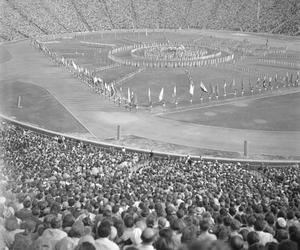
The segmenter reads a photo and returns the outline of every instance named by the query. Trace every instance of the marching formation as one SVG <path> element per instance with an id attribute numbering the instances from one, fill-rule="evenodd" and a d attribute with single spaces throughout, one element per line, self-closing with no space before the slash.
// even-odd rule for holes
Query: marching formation
<path id="1" fill-rule="evenodd" d="M 188 67 L 191 62 L 187 60 L 185 66 L 184 61 L 180 61 L 185 68 L 185 74 L 188 80 L 187 92 L 189 93 L 189 100 L 184 101 L 205 103 L 215 100 L 233 98 L 239 96 L 260 94 L 268 91 L 272 91 L 280 88 L 293 87 L 299 87 L 299 71 L 294 77 L 293 73 L 287 72 L 285 76 L 272 75 L 260 75 L 254 83 L 252 79 L 232 79 L 232 81 L 226 81 L 216 84 L 206 83 L 200 80 L 196 84 Z M 59 57 L 56 53 L 50 50 L 42 43 L 36 40 L 32 40 L 33 45 L 60 65 L 64 66 L 78 78 L 82 81 L 90 86 L 95 92 L 108 98 L 120 106 L 123 105 L 130 110 L 139 107 L 138 97 L 136 92 L 128 86 L 127 91 L 122 89 L 121 83 L 122 79 L 119 81 L 105 82 L 102 78 L 98 76 L 95 70 L 90 70 L 79 65 L 72 59 L 67 59 L 63 57 Z M 153 46 L 162 46 L 163 44 L 156 43 L 154 44 L 137 44 L 119 47 L 110 51 L 108 56 L 118 63 L 138 67 L 138 71 L 128 74 L 128 78 L 137 73 L 145 69 L 140 66 L 147 66 L 151 65 L 154 67 L 160 65 L 160 61 L 149 63 L 142 63 L 137 60 L 130 63 L 128 59 L 121 59 L 121 57 L 115 56 L 119 53 L 124 53 L 125 51 L 143 48 L 147 48 Z M 178 97 L 182 94 L 177 92 L 178 86 L 173 86 L 173 92 L 167 93 L 164 87 L 161 88 L 158 96 L 154 97 L 151 88 L 148 88 L 148 103 L 146 107 L 151 109 L 153 106 L 166 105 L 173 105 L 177 106 L 183 100 Z M 209 59 L 213 64 L 218 62 L 213 61 L 219 59 Z M 165 46 L 170 45 L 168 42 Z M 174 60 L 172 63 L 176 63 Z"/>
<path id="2" fill-rule="evenodd" d="M 173 45 L 168 41 L 164 43 L 160 43 L 156 42 L 150 44 L 146 43 L 142 43 L 119 47 L 110 51 L 108 55 L 108 58 L 118 63 L 123 64 L 129 66 L 141 67 L 158 68 L 167 68 L 190 67 L 201 67 L 223 63 L 232 61 L 234 59 L 234 55 L 231 51 L 227 50 L 221 51 L 216 52 L 217 48 L 209 49 L 213 52 L 211 54 L 205 55 L 206 50 L 195 48 L 194 47 L 195 51 L 190 51 L 189 53 L 183 52 L 184 45 L 181 45 L 177 48 L 176 46 L 176 51 L 181 51 L 181 56 L 174 57 L 174 47 L 179 44 L 175 44 Z M 126 52 L 131 54 L 132 58 L 130 58 L 118 55 Z M 137 55 L 137 51 L 142 50 L 144 51 L 144 55 L 142 56 Z M 169 50 L 173 51 L 173 53 L 167 53 L 168 49 Z M 149 55 L 152 50 L 151 56 Z M 189 44 L 185 46 L 191 46 Z"/>

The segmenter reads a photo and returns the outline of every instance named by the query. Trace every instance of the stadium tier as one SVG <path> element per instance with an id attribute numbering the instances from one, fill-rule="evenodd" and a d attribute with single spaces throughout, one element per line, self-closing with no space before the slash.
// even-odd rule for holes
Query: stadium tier
<path id="1" fill-rule="evenodd" d="M 0 218 L 2 219 L 0 244 L 1 248 L 29 250 L 41 249 L 46 246 L 50 249 L 93 249 L 97 250 L 108 249 L 157 250 L 176 249 L 217 249 L 224 250 L 269 249 L 298 250 L 300 230 L 300 205 L 299 166 L 271 167 L 254 167 L 232 163 L 205 162 L 188 158 L 176 159 L 161 157 L 157 158 L 151 154 L 130 152 L 97 146 L 67 138 L 46 136 L 26 129 L 21 126 L 3 121 L 0 129 L 1 161 L 1 192 L 0 201 L 1 209 Z"/>
<path id="2" fill-rule="evenodd" d="M 59 1 L 55 0 L 30 0 L 26 1 L 18 0 L 1 0 L 1 19 L 17 36 L 5 36 L 5 29 L 0 32 L 1 37 L 5 37 L 5 41 L 19 38 L 18 33 L 26 37 L 35 37 L 39 35 L 81 31 L 94 31 L 106 29 L 125 29 L 148 28 L 169 28 L 176 29 L 184 28 L 237 30 L 245 32 L 262 32 L 279 33 L 293 35 L 299 35 L 299 30 L 300 22 L 299 1 L 295 0 L 286 1 L 252 0 L 235 1 L 237 0 L 224 1 L 162 0 L 158 1 L 154 0 L 147 1 L 143 0 L 124 0 L 120 1 L 102 0 L 85 1 L 81 0 L 63 0 Z"/>

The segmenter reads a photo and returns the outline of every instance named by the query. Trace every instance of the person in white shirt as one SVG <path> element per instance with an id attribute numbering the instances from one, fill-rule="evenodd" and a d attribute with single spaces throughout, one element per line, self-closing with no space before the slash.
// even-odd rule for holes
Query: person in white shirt
<path id="1" fill-rule="evenodd" d="M 272 234 L 265 232 L 263 232 L 264 228 L 264 220 L 261 220 L 257 219 L 254 225 L 254 228 L 257 233 L 259 236 L 259 243 L 265 246 L 268 242 L 278 242 L 274 238 Z"/>

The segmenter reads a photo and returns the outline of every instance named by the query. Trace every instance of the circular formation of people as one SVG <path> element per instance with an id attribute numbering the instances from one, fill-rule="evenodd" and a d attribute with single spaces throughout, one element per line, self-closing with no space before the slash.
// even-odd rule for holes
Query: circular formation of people
<path id="1" fill-rule="evenodd" d="M 201 48 L 185 47 L 187 46 L 181 45 L 179 46 L 170 46 L 154 47 L 150 47 L 141 51 L 141 53 L 144 57 L 149 59 L 152 60 L 195 60 L 200 59 L 200 58 L 208 53 L 207 49 Z"/>
<path id="2" fill-rule="evenodd" d="M 1 160 L 0 183 L 0 249 L 21 250 L 49 249 L 54 250 L 123 250 L 218 250 L 267 250 L 271 249 L 284 250 L 298 250 L 300 245 L 300 169 L 298 165 L 255 168 L 237 163 L 226 163 L 180 158 L 156 157 L 152 152 L 146 153 L 129 152 L 124 149 L 106 148 L 68 138 L 43 135 L 3 120 L 0 129 Z"/>

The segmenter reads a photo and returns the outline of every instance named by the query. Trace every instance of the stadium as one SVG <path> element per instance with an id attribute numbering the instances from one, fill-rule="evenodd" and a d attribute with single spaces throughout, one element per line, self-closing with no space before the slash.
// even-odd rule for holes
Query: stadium
<path id="1" fill-rule="evenodd" d="M 0 226 L 0 249 L 77 249 L 173 249 L 299 249 L 300 245 L 300 150 L 300 85 L 300 42 L 299 38 L 300 6 L 296 0 L 282 1 L 253 0 L 247 1 L 124 0 L 120 1 L 102 0 L 83 1 L 79 0 L 1 0 L 0 31 L 0 116 L 1 120 L 0 155 L 0 216 L 3 222 Z"/>

